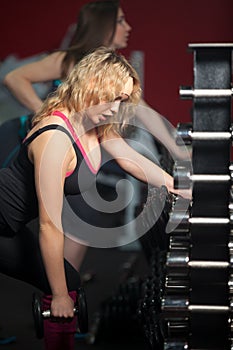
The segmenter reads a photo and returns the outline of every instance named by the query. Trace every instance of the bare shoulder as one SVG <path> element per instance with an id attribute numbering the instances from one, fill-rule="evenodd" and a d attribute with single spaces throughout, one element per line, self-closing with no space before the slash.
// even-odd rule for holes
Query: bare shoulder
<path id="1" fill-rule="evenodd" d="M 38 82 L 43 82 L 50 81 L 56 79 L 60 79 L 61 75 L 61 69 L 62 63 L 65 53 L 65 52 L 59 51 L 52 53 L 45 56 L 41 59 L 37 61 L 21 66 L 10 72 L 6 77 L 6 79 L 16 78 L 22 80 L 20 81 L 25 81 L 33 83 Z"/>
<path id="2" fill-rule="evenodd" d="M 65 52 L 63 51 L 57 51 L 52 53 L 51 53 L 44 57 L 42 60 L 38 61 L 38 64 L 41 68 L 51 72 L 57 72 L 57 75 L 60 76 L 61 66 L 62 66 L 62 62 L 65 56 Z"/>
<path id="3" fill-rule="evenodd" d="M 40 129 L 42 130 L 44 127 L 48 127 L 48 131 L 42 133 L 40 134 L 46 137 L 48 137 L 46 136 L 53 133 L 58 129 L 50 128 L 49 127 L 51 125 L 63 126 L 63 127 L 68 130 L 67 126 L 63 119 L 56 115 L 50 115 L 46 117 L 45 117 L 32 128 L 29 132 L 27 136 L 28 137 L 29 137 L 33 134 Z M 61 134 L 65 134 L 63 133 L 59 133 L 59 135 Z"/>
<path id="4" fill-rule="evenodd" d="M 61 63 L 63 60 L 66 54 L 66 52 L 64 51 L 56 51 L 54 52 L 53 52 L 49 54 L 42 59 L 42 61 L 47 62 L 45 61 L 49 61 L 58 64 L 56 63 Z"/>
<path id="5" fill-rule="evenodd" d="M 29 158 L 34 161 L 42 156 L 45 150 L 51 152 L 55 155 L 57 156 L 53 158 L 57 158 L 64 157 L 68 150 L 72 148 L 72 142 L 65 132 L 61 132 L 61 128 L 58 133 L 56 128 L 49 128 L 50 124 L 51 125 L 63 126 L 65 130 L 67 129 L 62 120 L 55 116 L 50 116 L 47 120 L 47 118 L 33 128 L 30 132 L 27 137 L 29 137 L 37 131 L 42 129 L 48 127 L 45 131 L 41 132 L 28 146 Z M 56 152 L 54 153 L 54 149 Z"/>
<path id="6" fill-rule="evenodd" d="M 39 63 L 39 68 L 40 72 L 42 75 L 46 75 L 47 79 L 49 77 L 52 79 L 61 79 L 62 71 L 62 64 L 65 57 L 66 53 L 65 51 L 57 51 L 52 53 L 51 53 L 44 57 Z M 74 63 L 70 64 L 70 67 L 69 72 L 73 68 L 73 64 Z M 43 69 L 44 73 L 42 71 Z"/>

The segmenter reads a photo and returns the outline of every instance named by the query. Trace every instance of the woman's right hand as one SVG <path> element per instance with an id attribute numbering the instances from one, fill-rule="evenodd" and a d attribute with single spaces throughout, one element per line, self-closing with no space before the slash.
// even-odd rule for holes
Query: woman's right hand
<path id="1" fill-rule="evenodd" d="M 58 317 L 65 318 L 74 317 L 74 302 L 68 293 L 67 295 L 58 296 L 54 296 L 52 297 L 51 308 L 51 313 L 53 317 Z"/>
<path id="2" fill-rule="evenodd" d="M 175 194 L 191 201 L 192 199 L 192 190 L 191 188 L 189 189 L 172 189 L 171 192 Z"/>

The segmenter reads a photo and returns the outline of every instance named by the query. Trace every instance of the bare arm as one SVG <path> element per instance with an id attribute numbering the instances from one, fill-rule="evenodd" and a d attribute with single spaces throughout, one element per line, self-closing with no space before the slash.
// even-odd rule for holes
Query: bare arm
<path id="1" fill-rule="evenodd" d="M 161 144 L 165 146 L 173 158 L 174 160 L 181 159 L 190 159 L 190 152 L 185 145 L 179 147 L 176 143 L 176 129 L 169 123 L 167 119 L 160 114 L 149 106 L 144 100 L 141 100 L 139 105 L 136 110 L 136 116 L 139 120 L 144 126 Z"/>
<path id="2" fill-rule="evenodd" d="M 64 237 L 61 219 L 63 200 L 63 191 L 65 175 L 71 161 L 70 152 L 67 152 L 70 146 L 70 142 L 66 135 L 60 132 L 50 131 L 40 135 L 37 139 L 32 142 L 29 149 L 30 155 L 34 163 L 35 171 L 35 181 L 37 193 L 39 209 L 39 222 L 40 226 L 39 235 L 40 246 L 47 276 L 52 292 L 53 297 L 51 307 L 53 316 L 68 317 L 73 317 L 73 301 L 69 296 L 66 281 L 64 266 Z"/>
<path id="3" fill-rule="evenodd" d="M 181 191 L 174 188 L 173 182 L 173 178 L 167 173 L 157 165 L 136 151 L 127 144 L 120 136 L 113 132 L 109 132 L 107 136 L 105 136 L 103 140 L 102 145 L 111 156 L 116 160 L 120 167 L 133 176 L 138 179 L 142 181 L 150 184 L 157 187 L 161 187 L 163 185 L 167 186 L 168 191 L 190 198 L 190 191 Z"/>
<path id="4" fill-rule="evenodd" d="M 34 83 L 51 81 L 55 79 L 59 79 L 61 76 L 61 64 L 64 56 L 64 52 L 55 52 L 38 61 L 24 65 L 8 73 L 4 78 L 3 82 L 16 98 L 16 99 L 34 113 L 40 108 L 42 104 L 42 100 L 38 96 L 32 85 Z"/>

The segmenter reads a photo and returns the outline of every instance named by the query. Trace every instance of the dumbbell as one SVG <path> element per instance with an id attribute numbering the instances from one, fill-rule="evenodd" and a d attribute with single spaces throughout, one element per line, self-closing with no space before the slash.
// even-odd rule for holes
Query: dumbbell
<path id="1" fill-rule="evenodd" d="M 42 311 L 41 304 L 42 306 L 41 300 L 41 296 L 34 292 L 33 297 L 32 306 L 32 310 L 35 328 L 37 338 L 42 339 L 44 335 L 44 333 L 43 320 L 51 317 L 51 312 L 50 310 L 46 310 Z M 87 333 L 88 329 L 88 316 L 86 300 L 84 289 L 81 286 L 77 291 L 77 298 L 74 309 L 74 314 L 77 315 L 78 321 L 78 326 L 80 333 L 84 333 L 83 334 Z"/>

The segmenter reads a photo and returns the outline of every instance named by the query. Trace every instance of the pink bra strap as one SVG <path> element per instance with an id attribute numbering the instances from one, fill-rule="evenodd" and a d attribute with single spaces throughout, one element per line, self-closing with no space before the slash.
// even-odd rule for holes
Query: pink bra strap
<path id="1" fill-rule="evenodd" d="M 69 120 L 62 112 L 56 110 L 51 114 L 53 115 L 61 117 L 65 122 L 74 139 L 76 142 L 78 138 L 74 130 L 72 125 L 71 124 Z"/>
<path id="2" fill-rule="evenodd" d="M 95 174 L 96 174 L 98 170 L 93 168 L 93 167 L 82 145 L 72 125 L 69 120 L 62 112 L 56 110 L 51 114 L 53 115 L 61 117 L 65 122 L 74 139 L 80 150 L 90 170 Z"/>

